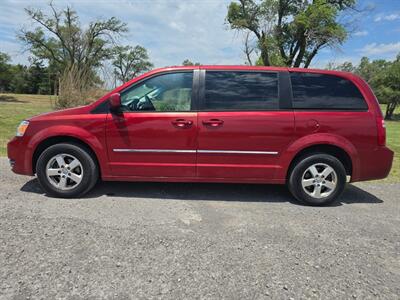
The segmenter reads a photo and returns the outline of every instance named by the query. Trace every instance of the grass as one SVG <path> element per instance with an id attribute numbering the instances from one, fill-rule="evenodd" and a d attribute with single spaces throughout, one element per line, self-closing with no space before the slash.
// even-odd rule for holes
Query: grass
<path id="1" fill-rule="evenodd" d="M 15 134 L 16 127 L 22 120 L 38 114 L 52 110 L 55 98 L 54 96 L 38 95 L 8 94 L 0 94 L 0 156 L 6 156 L 6 144 Z M 400 106 L 395 113 L 396 113 L 397 121 L 387 121 L 387 145 L 395 152 L 395 156 L 391 173 L 389 177 L 383 181 L 388 182 L 400 182 Z M 385 111 L 385 106 L 382 104 L 382 110 Z"/>
<path id="2" fill-rule="evenodd" d="M 400 182 L 400 120 L 396 121 L 386 121 L 387 135 L 387 144 L 390 149 L 395 152 L 395 154 L 391 172 L 388 178 L 387 178 L 383 181 L 394 182 Z"/>
<path id="3" fill-rule="evenodd" d="M 52 110 L 54 100 L 54 96 L 36 95 L 12 94 L 0 94 L 0 156 L 6 156 L 6 144 L 15 134 L 16 128 L 21 121 L 27 118 Z"/>

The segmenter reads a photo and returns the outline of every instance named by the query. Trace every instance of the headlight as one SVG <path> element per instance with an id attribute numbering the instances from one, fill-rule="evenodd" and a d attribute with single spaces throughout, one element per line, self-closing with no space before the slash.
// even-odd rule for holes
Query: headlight
<path id="1" fill-rule="evenodd" d="M 16 136 L 18 137 L 22 137 L 24 135 L 26 130 L 27 130 L 29 123 L 28 121 L 22 121 L 17 128 Z"/>

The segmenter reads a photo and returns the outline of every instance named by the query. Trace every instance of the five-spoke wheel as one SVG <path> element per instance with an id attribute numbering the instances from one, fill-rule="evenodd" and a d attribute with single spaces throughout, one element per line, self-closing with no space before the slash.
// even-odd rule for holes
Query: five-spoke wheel
<path id="1" fill-rule="evenodd" d="M 345 186 L 346 180 L 346 172 L 344 167 L 340 160 L 333 156 L 326 154 L 319 154 L 315 153 L 301 158 L 296 161 L 289 175 L 288 185 L 291 192 L 295 197 L 297 199 L 307 204 L 314 205 L 325 205 L 335 200 L 342 192 Z"/>
<path id="2" fill-rule="evenodd" d="M 328 197 L 335 189 L 337 185 L 337 177 L 336 173 L 333 168 L 326 164 L 320 163 L 321 164 L 316 163 L 318 164 L 314 164 L 308 168 L 306 170 L 303 174 L 301 183 L 303 188 L 306 193 L 315 198 L 321 198 Z"/>
<path id="3" fill-rule="evenodd" d="M 68 190 L 73 188 L 80 184 L 82 180 L 83 176 L 83 168 L 81 162 L 75 157 L 68 154 L 62 153 L 56 155 L 48 161 L 46 168 L 46 174 L 49 181 L 52 184 L 57 188 L 64 190 Z"/>
<path id="4" fill-rule="evenodd" d="M 54 196 L 67 198 L 81 196 L 90 190 L 96 184 L 98 177 L 98 167 L 93 156 L 88 148 L 75 144 L 67 143 L 53 145 L 47 148 L 43 152 L 39 157 L 36 166 L 36 171 L 39 182 L 47 194 L 54 195 Z"/>

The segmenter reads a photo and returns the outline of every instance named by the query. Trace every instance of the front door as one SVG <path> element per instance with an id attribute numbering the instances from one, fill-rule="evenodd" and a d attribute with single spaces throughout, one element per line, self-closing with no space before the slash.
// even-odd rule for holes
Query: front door
<path id="1" fill-rule="evenodd" d="M 199 130 L 198 139 L 197 176 L 203 178 L 215 178 L 269 180 L 273 179 L 276 172 L 280 167 L 278 163 L 281 152 L 285 150 L 293 140 L 294 130 L 294 116 L 292 110 L 281 110 L 279 95 L 284 98 L 284 91 L 279 92 L 279 74 L 275 72 L 259 72 L 219 71 L 213 70 L 206 73 L 201 95 L 201 101 L 198 122 Z"/>
<path id="2" fill-rule="evenodd" d="M 122 112 L 120 114 L 112 113 L 108 114 L 106 134 L 110 168 L 114 176 L 161 177 L 194 177 L 196 168 L 196 151 L 197 113 L 191 111 L 192 103 L 193 71 L 160 74 L 136 83 L 121 93 Z"/>

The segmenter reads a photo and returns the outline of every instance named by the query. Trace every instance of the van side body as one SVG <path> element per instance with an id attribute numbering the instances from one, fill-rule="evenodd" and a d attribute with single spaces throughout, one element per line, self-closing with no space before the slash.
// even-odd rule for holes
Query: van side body
<path id="1" fill-rule="evenodd" d="M 80 147 L 90 154 L 97 165 L 100 178 L 106 181 L 160 181 L 183 182 L 233 182 L 285 184 L 298 160 L 310 153 L 326 153 L 338 159 L 352 182 L 385 178 L 389 174 L 393 158 L 393 152 L 385 146 L 385 133 L 383 117 L 377 99 L 365 81 L 353 74 L 335 71 L 289 68 L 237 66 L 197 66 L 193 67 L 173 67 L 154 70 L 135 78 L 112 91 L 90 105 L 48 113 L 28 119 L 29 124 L 23 136 L 13 138 L 8 145 L 8 154 L 14 173 L 34 176 L 41 153 L 54 144 L 71 143 Z M 299 107 L 307 105 L 307 89 L 314 89 L 317 93 L 324 89 L 317 84 L 301 87 L 302 80 L 320 81 L 331 80 L 338 82 L 338 89 L 329 93 L 341 92 L 352 101 L 363 103 L 360 109 L 330 107 L 321 109 Z M 148 98 L 154 103 L 143 111 L 133 107 L 138 100 L 130 94 L 138 93 L 134 88 L 141 85 L 149 90 Z M 109 111 L 109 97 L 118 93 L 130 108 L 119 112 Z M 170 97 L 180 97 L 180 106 L 171 110 L 159 111 L 171 104 Z M 170 100 L 166 105 L 154 107 L 158 102 L 157 98 Z M 266 95 L 262 102 L 257 100 L 256 91 Z M 354 93 L 360 93 L 357 99 L 347 93 L 350 89 Z M 163 81 L 162 75 L 171 74 L 169 79 Z M 171 86 L 181 82 L 182 87 L 177 89 Z M 154 89 L 151 81 L 163 87 Z M 188 104 L 181 103 L 188 96 Z"/>

